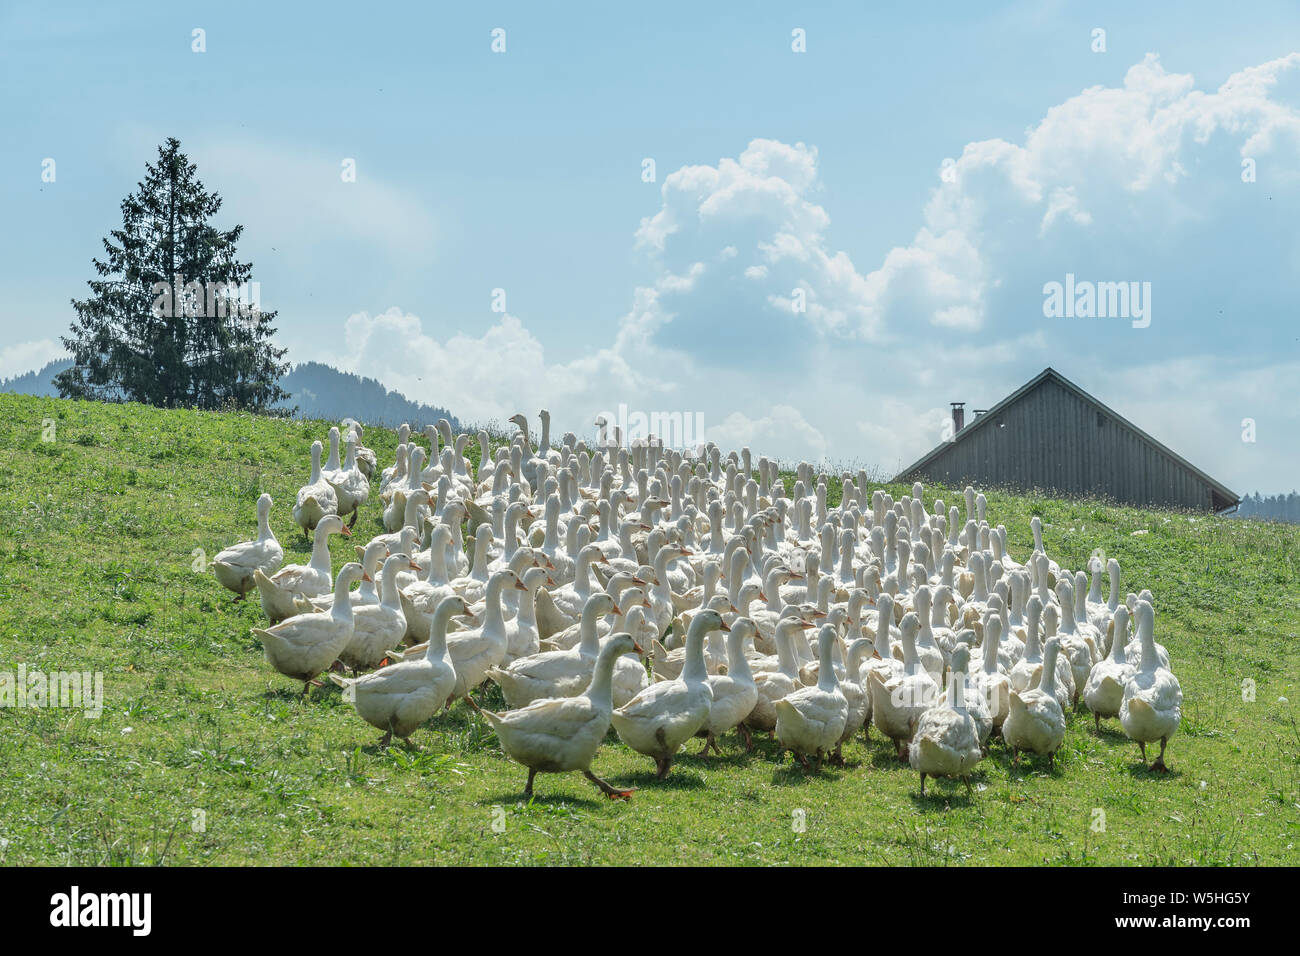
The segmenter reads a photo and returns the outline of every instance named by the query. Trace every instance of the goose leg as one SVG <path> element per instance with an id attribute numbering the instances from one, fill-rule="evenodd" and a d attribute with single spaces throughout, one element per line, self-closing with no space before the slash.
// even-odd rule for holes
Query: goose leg
<path id="1" fill-rule="evenodd" d="M 350 520 L 348 524 L 349 530 L 355 525 L 358 515 L 358 510 L 354 509 Z"/>
<path id="2" fill-rule="evenodd" d="M 392 732 L 390 728 L 381 738 L 378 744 L 381 747 L 386 747 L 391 743 L 392 737 Z"/>
<path id="3" fill-rule="evenodd" d="M 823 759 L 823 749 L 819 747 L 816 752 L 815 759 L 815 772 L 820 773 Z"/>
<path id="4" fill-rule="evenodd" d="M 704 757 L 708 756 L 712 739 L 712 734 L 707 734 L 705 740 L 703 747 L 698 753 L 697 756 Z"/>
<path id="5" fill-rule="evenodd" d="M 1167 744 L 1167 737 L 1161 737 L 1161 748 L 1160 753 L 1156 760 L 1152 765 L 1152 769 L 1161 772 L 1167 772 L 1167 768 L 1164 762 L 1164 755 Z"/>
<path id="6" fill-rule="evenodd" d="M 973 796 L 973 791 L 969 776 L 970 775 L 966 775 L 963 779 L 965 783 L 968 795 L 968 797 Z"/>
<path id="7" fill-rule="evenodd" d="M 1094 711 L 1095 730 L 1098 734 L 1100 729 L 1100 714 Z"/>
<path id="8" fill-rule="evenodd" d="M 665 779 L 671 766 L 672 756 L 666 756 L 662 758 L 656 758 L 657 770 L 656 775 L 659 780 Z M 663 750 L 667 751 L 666 742 L 666 737 L 663 728 L 660 727 L 655 730 L 655 739 Z"/>
<path id="9" fill-rule="evenodd" d="M 536 770 L 530 767 L 528 774 L 527 782 L 523 794 L 526 798 L 531 798 L 533 795 L 533 788 L 534 778 L 536 774 Z"/>
<path id="10" fill-rule="evenodd" d="M 635 789 L 628 789 L 624 790 L 616 788 L 597 776 L 589 770 L 584 770 L 583 772 L 586 778 L 596 785 L 604 794 L 612 799 L 630 799 Z"/>
<path id="11" fill-rule="evenodd" d="M 926 773 L 921 771 L 920 776 L 920 789 L 921 795 L 922 797 L 926 796 L 925 791 Z"/>
<path id="12" fill-rule="evenodd" d="M 738 725 L 738 729 L 744 739 L 747 753 L 752 752 L 754 746 L 752 736 L 747 726 L 743 722 Z"/>
<path id="13" fill-rule="evenodd" d="M 1145 750 L 1145 742 L 1140 740 L 1139 739 L 1139 744 L 1143 763 L 1145 767 L 1147 760 Z"/>

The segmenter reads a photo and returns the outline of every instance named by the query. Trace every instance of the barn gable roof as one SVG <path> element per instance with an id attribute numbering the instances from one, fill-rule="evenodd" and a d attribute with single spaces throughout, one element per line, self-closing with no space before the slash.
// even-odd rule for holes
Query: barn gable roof
<path id="1" fill-rule="evenodd" d="M 1046 381 L 1052 381 L 1135 433 L 1139 438 L 1169 457 L 1209 486 L 1214 495 L 1215 510 L 1220 511 L 1237 504 L 1241 500 L 1239 496 L 1103 403 L 1079 387 L 1049 366 L 1036 376 L 959 430 L 951 440 L 942 442 L 921 458 L 900 472 L 893 480 L 899 482 L 915 480 L 923 474 L 922 470 L 959 442 L 964 440 L 996 419 L 998 413 L 1016 403 Z"/>

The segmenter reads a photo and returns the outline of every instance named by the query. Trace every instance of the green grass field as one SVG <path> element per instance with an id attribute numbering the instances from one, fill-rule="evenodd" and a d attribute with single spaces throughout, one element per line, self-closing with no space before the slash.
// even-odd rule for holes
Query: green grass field
<path id="1" fill-rule="evenodd" d="M 300 701 L 301 686 L 271 671 L 249 629 L 262 621 L 256 599 L 238 605 L 195 561 L 255 532 L 255 499 L 264 490 L 276 499 L 271 521 L 291 562 L 305 561 L 310 549 L 289 518 L 294 494 L 308 475 L 310 441 L 324 437 L 328 424 L 0 395 L 0 669 L 103 671 L 105 706 L 98 720 L 71 709 L 0 709 L 0 860 L 7 864 L 634 864 L 1296 864 L 1300 839 L 1300 528 L 989 492 L 989 519 L 1008 527 L 1013 556 L 1030 551 L 1029 516 L 1043 516 L 1047 549 L 1062 565 L 1078 569 L 1098 547 L 1121 561 L 1126 591 L 1150 587 L 1157 601 L 1156 638 L 1168 648 L 1184 692 L 1183 726 L 1169 747 L 1169 775 L 1147 772 L 1114 720 L 1095 736 L 1089 714 L 1075 713 L 1053 773 L 1037 760 L 1014 767 L 998 741 L 977 769 L 973 800 L 959 783 L 939 781 L 920 799 L 917 777 L 878 736 L 846 746 L 847 766 L 808 776 L 764 739 L 749 756 L 728 736 L 722 758 L 680 757 L 668 782 L 655 782 L 652 764 L 610 737 L 593 768 L 610 781 L 640 789 L 629 803 L 608 801 L 578 775 L 538 777 L 538 798 L 521 803 L 524 770 L 504 758 L 487 726 L 462 703 L 415 734 L 420 750 L 375 747 L 378 734 L 356 717 L 332 684 Z M 373 427 L 365 436 L 384 466 L 392 462 L 395 435 Z M 362 541 L 379 528 L 376 496 L 356 525 Z M 334 537 L 335 568 L 352 554 L 353 541 Z M 926 497 L 958 502 L 952 490 L 927 489 Z"/>

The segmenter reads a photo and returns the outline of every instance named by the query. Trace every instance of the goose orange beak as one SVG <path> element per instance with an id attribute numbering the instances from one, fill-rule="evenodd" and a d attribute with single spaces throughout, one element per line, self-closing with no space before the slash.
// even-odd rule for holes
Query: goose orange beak
<path id="1" fill-rule="evenodd" d="M 731 628 L 724 620 L 721 624 L 720 630 L 726 632 L 730 632 Z"/>
<path id="2" fill-rule="evenodd" d="M 352 533 L 351 530 L 344 524 L 341 529 L 341 533 L 345 536 L 351 537 Z"/>

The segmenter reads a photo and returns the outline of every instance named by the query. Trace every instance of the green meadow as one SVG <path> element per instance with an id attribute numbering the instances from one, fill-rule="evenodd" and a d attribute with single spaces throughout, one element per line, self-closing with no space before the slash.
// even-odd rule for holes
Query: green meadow
<path id="1" fill-rule="evenodd" d="M 255 500 L 265 490 L 276 500 L 271 519 L 289 562 L 305 562 L 311 549 L 289 517 L 295 491 L 308 478 L 310 442 L 325 437 L 328 423 L 47 399 L 0 394 L 0 670 L 102 672 L 105 700 L 98 718 L 73 708 L 0 708 L 0 861 L 10 865 L 395 864 L 1050 864 L 1295 865 L 1300 841 L 1300 527 L 988 492 L 990 522 L 1008 527 L 1012 554 L 1022 559 L 1032 547 L 1028 519 L 1041 515 L 1048 552 L 1065 567 L 1081 568 L 1097 548 L 1122 562 L 1125 589 L 1154 591 L 1157 640 L 1167 647 L 1184 692 L 1183 724 L 1168 748 L 1169 774 L 1149 772 L 1114 720 L 1095 733 L 1090 714 L 1074 713 L 1053 770 L 1041 759 L 1012 760 L 997 740 L 975 773 L 973 798 L 959 782 L 934 781 L 922 799 L 916 776 L 877 734 L 845 747 L 846 764 L 810 776 L 762 736 L 751 754 L 729 735 L 719 759 L 682 754 L 666 782 L 655 781 L 652 764 L 610 736 L 593 769 L 605 779 L 638 790 L 629 802 L 610 802 L 579 775 L 539 777 L 533 801 L 520 798 L 526 773 L 503 755 L 486 723 L 462 702 L 415 733 L 417 748 L 376 746 L 379 734 L 357 717 L 332 684 L 303 699 L 300 685 L 271 671 L 250 628 L 263 622 L 256 599 L 238 604 L 202 567 L 219 549 L 256 533 Z M 336 570 L 380 526 L 377 494 L 358 519 L 355 539 L 332 538 Z M 395 433 L 372 427 L 364 436 L 384 466 L 393 460 Z M 926 499 L 960 500 L 953 489 L 927 488 Z M 501 706 L 497 690 L 479 690 L 485 706 Z"/>

